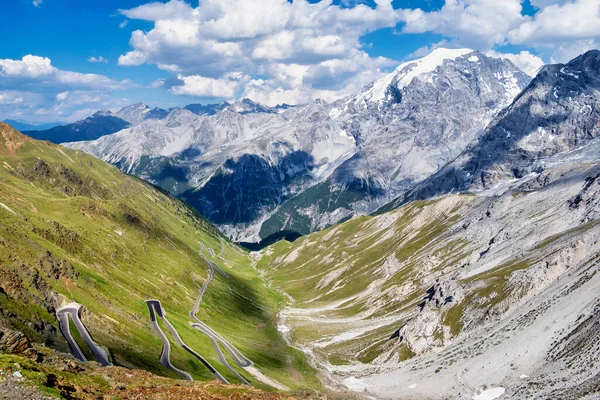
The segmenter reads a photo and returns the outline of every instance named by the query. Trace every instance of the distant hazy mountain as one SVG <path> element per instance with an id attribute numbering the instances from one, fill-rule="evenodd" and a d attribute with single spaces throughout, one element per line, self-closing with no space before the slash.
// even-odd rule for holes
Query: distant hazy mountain
<path id="1" fill-rule="evenodd" d="M 86 119 L 62 126 L 56 126 L 49 129 L 22 129 L 24 133 L 36 139 L 50 141 L 54 143 L 60 143 L 85 140 L 94 140 L 106 135 L 114 133 L 126 128 L 132 125 L 136 125 L 146 120 L 153 119 L 163 119 L 169 112 L 159 108 L 152 108 L 142 103 L 138 103 L 123 108 L 116 112 L 112 112 L 109 110 L 101 110 Z"/>
<path id="2" fill-rule="evenodd" d="M 331 104 L 320 101 L 304 106 L 267 107 L 246 99 L 233 103 L 205 106 L 191 105 L 183 109 L 173 109 L 163 120 L 150 120 L 92 142 L 70 144 L 163 187 L 190 203 L 231 237 L 239 240 L 254 241 L 287 231 L 305 234 L 356 214 L 370 212 L 433 173 L 457 156 L 486 126 L 501 109 L 509 104 L 531 79 L 508 60 L 492 58 L 467 49 L 438 49 L 426 57 L 400 65 L 394 72 L 368 86 L 359 93 Z"/>
<path id="3" fill-rule="evenodd" d="M 3 121 L 4 122 L 10 125 L 16 129 L 20 131 L 37 130 L 44 130 L 52 128 L 61 125 L 60 122 L 35 125 L 25 122 L 8 119 Z"/>
<path id="4" fill-rule="evenodd" d="M 85 119 L 74 123 L 43 130 L 22 131 L 27 135 L 35 139 L 42 140 L 46 140 L 55 143 L 60 143 L 83 140 L 94 140 L 108 134 L 117 132 L 131 125 L 130 123 L 105 111 L 100 111 Z"/>
<path id="5" fill-rule="evenodd" d="M 201 116 L 206 116 L 213 115 L 219 112 L 226 110 L 242 114 L 267 113 L 279 113 L 294 107 L 293 105 L 283 104 L 273 107 L 269 107 L 258 103 L 246 98 L 245 98 L 233 103 L 225 102 L 214 104 L 200 105 L 202 104 L 191 104 L 184 107 L 184 109 Z"/>

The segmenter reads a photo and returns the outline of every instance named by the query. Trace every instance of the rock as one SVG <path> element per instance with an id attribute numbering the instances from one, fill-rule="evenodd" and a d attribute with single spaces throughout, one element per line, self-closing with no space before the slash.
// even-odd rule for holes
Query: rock
<path id="1" fill-rule="evenodd" d="M 33 350 L 30 340 L 25 335 L 20 332 L 8 330 L 9 329 L 0 328 L 0 350 L 10 353 L 15 354 L 22 354 L 28 352 L 28 350 Z"/>

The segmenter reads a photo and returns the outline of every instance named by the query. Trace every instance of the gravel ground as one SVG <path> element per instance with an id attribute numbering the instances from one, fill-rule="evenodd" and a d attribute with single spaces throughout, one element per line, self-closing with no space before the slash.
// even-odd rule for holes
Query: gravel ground
<path id="1" fill-rule="evenodd" d="M 22 378 L 15 377 L 6 372 L 0 372 L 0 399 L 5 400 L 55 400 L 55 398 L 44 395 L 39 390 L 25 386 L 20 382 Z"/>

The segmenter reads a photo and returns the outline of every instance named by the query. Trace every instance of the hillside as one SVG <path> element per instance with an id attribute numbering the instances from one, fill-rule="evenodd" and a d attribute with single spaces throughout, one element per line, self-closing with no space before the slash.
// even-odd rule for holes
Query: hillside
<path id="1" fill-rule="evenodd" d="M 49 400 L 58 398 L 69 399 L 128 399 L 163 400 L 176 398 L 184 400 L 209 399 L 214 400 L 237 400 L 254 399 L 275 400 L 310 399 L 319 397 L 309 393 L 279 393 L 266 391 L 242 385 L 223 385 L 213 382 L 185 382 L 181 380 L 158 376 L 146 371 L 113 366 L 101 368 L 97 363 L 84 363 L 75 361 L 68 355 L 32 343 L 20 333 L 0 328 L 0 393 L 5 400 Z"/>
<path id="2" fill-rule="evenodd" d="M 0 291 L 0 326 L 21 331 L 34 340 L 57 350 L 68 351 L 67 345 L 60 333 L 55 312 L 72 301 L 84 306 L 81 319 L 96 343 L 106 348 L 115 365 L 142 369 L 175 378 L 180 376 L 159 363 L 162 344 L 152 325 L 146 300 L 160 300 L 169 320 L 184 341 L 211 364 L 230 382 L 239 383 L 239 378 L 220 363 L 209 338 L 191 326 L 190 313 L 201 288 L 209 276 L 209 261 L 224 274 L 216 274 L 206 289 L 198 310 L 198 318 L 220 334 L 254 363 L 253 367 L 234 369 L 256 387 L 271 388 L 266 383 L 297 389 L 319 388 L 320 384 L 301 353 L 289 347 L 277 333 L 275 319 L 278 309 L 285 303 L 281 295 L 265 287 L 246 253 L 223 239 L 216 229 L 185 205 L 137 178 L 122 174 L 114 167 L 86 154 L 28 138 L 5 124 L 0 124 Z M 187 371 L 194 379 L 209 380 L 215 378 L 199 361 L 175 343 L 164 323 L 158 322 L 171 341 L 171 361 L 177 368 Z M 75 329 L 71 330 L 88 359 L 93 359 Z M 230 365 L 236 365 L 225 353 Z"/>
<path id="3" fill-rule="evenodd" d="M 600 291 L 600 164 L 584 163 L 554 167 L 501 195 L 454 195 L 427 201 L 417 201 L 381 215 L 359 217 L 289 243 L 283 241 L 264 249 L 259 265 L 274 286 L 287 294 L 293 303 L 281 313 L 279 330 L 314 357 L 317 363 L 350 388 L 380 398 L 469 398 L 489 388 L 506 391 L 504 398 L 533 398 L 591 399 L 600 394 L 600 366 L 595 360 L 599 351 Z"/>

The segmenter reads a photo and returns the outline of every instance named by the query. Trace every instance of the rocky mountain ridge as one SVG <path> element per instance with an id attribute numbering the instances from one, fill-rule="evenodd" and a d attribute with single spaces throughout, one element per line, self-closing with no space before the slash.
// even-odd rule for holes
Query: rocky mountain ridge
<path id="1" fill-rule="evenodd" d="M 599 367 L 595 361 L 600 353 L 597 328 L 600 321 L 600 264 L 598 256 L 600 249 L 600 168 L 599 161 L 549 167 L 540 179 L 532 176 L 499 195 L 450 195 L 427 201 L 415 201 L 379 215 L 359 217 L 289 243 L 282 241 L 263 250 L 257 265 L 274 286 L 285 292 L 292 301 L 281 313 L 279 329 L 286 338 L 308 354 L 337 381 L 359 393 L 381 399 L 409 398 L 424 399 L 469 398 L 486 395 L 510 399 L 535 398 L 594 399 L 600 394 Z"/>
<path id="2" fill-rule="evenodd" d="M 596 161 L 599 147 L 600 125 L 600 51 L 592 50 L 574 59 L 568 63 L 545 66 L 513 103 L 499 114 L 481 136 L 472 142 L 456 159 L 390 204 L 386 209 L 417 199 L 422 199 L 457 191 L 486 191 L 497 187 L 503 189 L 508 183 L 522 180 L 531 174 L 536 175 L 557 165 Z"/>

